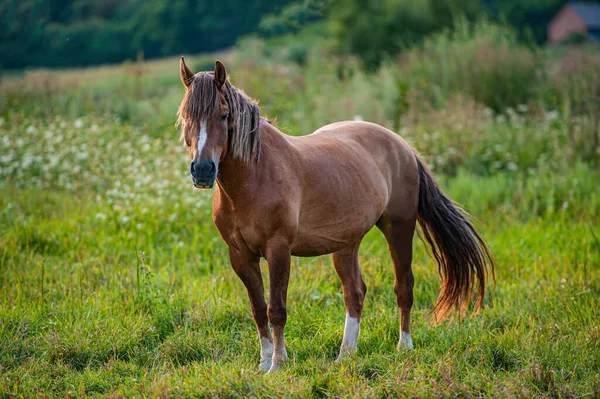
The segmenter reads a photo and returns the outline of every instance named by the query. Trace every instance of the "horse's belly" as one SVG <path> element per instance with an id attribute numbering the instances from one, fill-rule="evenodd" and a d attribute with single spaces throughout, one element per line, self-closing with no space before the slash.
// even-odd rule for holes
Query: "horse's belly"
<path id="1" fill-rule="evenodd" d="M 365 218 L 359 222 L 355 220 L 351 222 L 344 218 L 328 221 L 323 221 L 310 227 L 299 226 L 298 233 L 293 242 L 291 250 L 292 255 L 306 257 L 323 255 L 333 253 L 343 249 L 361 240 L 364 235 L 371 229 L 378 219 L 376 217 Z"/>
<path id="2" fill-rule="evenodd" d="M 294 242 L 292 246 L 292 256 L 308 257 L 324 255 L 336 252 L 348 246 L 348 243 L 336 241 L 327 238 L 319 237 L 310 237 L 305 236 L 301 237 L 298 237 Z"/>

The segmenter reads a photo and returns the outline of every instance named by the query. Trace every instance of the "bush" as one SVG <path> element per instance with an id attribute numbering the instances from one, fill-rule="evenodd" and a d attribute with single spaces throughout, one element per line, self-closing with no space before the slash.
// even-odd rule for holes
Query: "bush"
<path id="1" fill-rule="evenodd" d="M 441 107 L 449 99 L 458 94 L 466 95 L 497 112 L 526 103 L 531 99 L 537 82 L 543 61 L 537 51 L 519 44 L 516 34 L 511 28 L 494 24 L 484 19 L 472 25 L 463 19 L 453 31 L 447 30 L 428 39 L 419 48 L 411 50 L 402 55 L 400 59 L 401 79 L 400 85 L 405 88 L 405 92 L 415 91 L 420 100 L 435 107 Z"/>

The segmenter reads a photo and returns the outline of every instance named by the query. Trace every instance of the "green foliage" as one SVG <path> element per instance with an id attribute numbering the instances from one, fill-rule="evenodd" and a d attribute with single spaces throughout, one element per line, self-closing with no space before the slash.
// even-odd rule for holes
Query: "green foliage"
<path id="1" fill-rule="evenodd" d="M 467 96 L 497 112 L 522 104 L 526 104 L 532 97 L 545 61 L 535 49 L 531 50 L 519 44 L 516 34 L 510 27 L 497 25 L 482 19 L 473 25 L 461 19 L 455 28 L 427 38 L 422 47 L 409 51 L 403 55 L 402 72 L 403 80 L 400 84 L 410 90 L 414 91 L 435 106 L 448 99 L 450 94 L 461 94 Z"/>
<path id="2" fill-rule="evenodd" d="M 566 0 L 489 0 L 487 1 L 491 14 L 495 17 L 508 23 L 515 27 L 524 38 L 528 37 L 540 44 L 545 42 L 547 38 L 547 25 L 566 2 Z"/>
<path id="3" fill-rule="evenodd" d="M 262 37 L 269 38 L 285 34 L 296 33 L 308 24 L 315 21 L 323 18 L 326 9 L 328 5 L 329 0 L 305 0 L 301 2 L 294 2 L 288 5 L 278 14 L 268 14 L 263 17 L 259 25 L 259 32 Z"/>
<path id="4" fill-rule="evenodd" d="M 371 70 L 377 68 L 383 60 L 388 60 L 418 44 L 431 34 L 454 28 L 456 22 L 465 19 L 472 21 L 484 17 L 510 25 L 516 30 L 520 43 L 545 42 L 548 22 L 565 2 L 564 0 L 368 0 L 257 0 L 249 3 L 242 0 L 227 0 L 223 2 L 192 2 L 185 0 L 114 1 L 76 0 L 6 0 L 0 4 L 0 64 L 5 69 L 33 66 L 73 66 L 112 63 L 135 58 L 141 51 L 147 58 L 221 50 L 232 46 L 245 34 L 256 31 L 260 37 L 270 39 L 285 35 L 295 35 L 308 26 L 318 21 L 327 26 L 321 39 L 332 37 L 337 54 L 357 56 Z M 320 44 L 319 40 L 307 42 L 295 41 L 290 58 L 302 63 L 306 61 L 307 48 Z"/>
<path id="5" fill-rule="evenodd" d="M 479 12 L 479 2 L 475 0 L 445 0 L 441 1 L 423 0 L 414 1 L 402 0 L 371 1 L 367 2 L 356 0 L 350 1 L 332 1 L 330 16 L 334 34 L 338 44 L 339 51 L 359 56 L 371 69 L 378 66 L 383 59 L 396 56 L 399 52 L 421 42 L 425 36 L 451 26 L 457 16 L 475 17 Z"/>
<path id="6" fill-rule="evenodd" d="M 224 48 L 233 45 L 239 36 L 256 28 L 262 15 L 288 3 L 291 0 L 256 0 L 250 5 L 244 0 L 227 0 L 223 2 L 202 2 L 151 0 L 140 2 L 133 0 L 100 2 L 91 0 L 5 0 L 0 7 L 0 17 L 3 21 L 0 30 L 0 65 L 5 68 L 17 68 L 27 66 L 74 66 L 118 62 L 128 59 L 133 59 L 140 50 L 148 58 L 174 54 L 206 52 Z"/>

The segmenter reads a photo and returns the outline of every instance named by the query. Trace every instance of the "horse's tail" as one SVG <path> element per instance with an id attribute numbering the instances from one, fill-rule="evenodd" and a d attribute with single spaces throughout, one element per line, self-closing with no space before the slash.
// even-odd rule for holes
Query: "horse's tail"
<path id="1" fill-rule="evenodd" d="M 478 293 L 474 313 L 478 312 L 482 306 L 488 269 L 494 273 L 494 262 L 487 245 L 468 219 L 468 214 L 455 203 L 443 192 L 426 166 L 415 152 L 420 182 L 420 187 L 417 219 L 422 229 L 424 237 L 431 247 L 442 281 L 442 287 L 433 311 L 437 322 L 444 318 L 455 307 L 463 314 L 468 307 L 476 285 Z"/>

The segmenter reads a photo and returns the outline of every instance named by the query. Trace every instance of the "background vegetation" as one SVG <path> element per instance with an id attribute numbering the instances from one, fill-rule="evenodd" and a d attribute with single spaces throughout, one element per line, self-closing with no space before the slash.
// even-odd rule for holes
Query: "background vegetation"
<path id="1" fill-rule="evenodd" d="M 263 37 L 272 37 L 287 33 L 296 33 L 308 24 L 321 20 L 329 27 L 327 34 L 335 40 L 337 52 L 359 56 L 371 68 L 378 66 L 382 59 L 395 56 L 400 51 L 420 42 L 428 35 L 453 26 L 458 17 L 473 20 L 486 17 L 515 27 L 520 41 L 540 44 L 546 42 L 546 25 L 567 0 L 389 0 L 373 1 L 351 0 L 255 0 L 250 2 L 239 0 L 226 0 L 219 2 L 183 0 L 150 0 L 141 2 L 136 0 L 111 1 L 83 0 L 1 0 L 0 5 L 0 66 L 6 69 L 22 68 L 28 66 L 79 66 L 135 60 L 141 54 L 148 59 L 170 55 L 215 51 L 232 46 L 240 36 L 257 29 Z"/>
<path id="2" fill-rule="evenodd" d="M 141 57 L 118 65 L 64 70 L 28 70 L 10 75 L 0 86 L 0 397 L 54 396 L 59 397 L 322 397 L 594 397 L 600 395 L 600 175 L 599 166 L 600 62 L 596 47 L 583 45 L 548 48 L 537 44 L 535 25 L 497 21 L 543 14 L 557 6 L 552 2 L 518 2 L 531 11 L 525 12 L 514 2 L 410 2 L 415 7 L 404 25 L 435 15 L 433 6 L 462 11 L 409 39 L 388 18 L 409 2 L 374 2 L 360 12 L 354 1 L 328 3 L 315 1 L 294 3 L 255 18 L 256 33 L 237 39 L 231 50 L 185 58 L 195 71 L 213 69 L 216 56 L 225 61 L 233 84 L 261 101 L 262 113 L 288 134 L 307 134 L 324 124 L 343 119 L 362 119 L 379 123 L 403 135 L 424 155 L 445 190 L 470 211 L 497 260 L 496 285 L 491 285 L 482 314 L 433 326 L 427 318 L 440 286 L 437 271 L 422 242 L 415 238 L 414 352 L 397 352 L 398 316 L 393 289 L 393 272 L 385 242 L 377 231 L 369 232 L 361 248 L 360 259 L 368 290 L 357 356 L 338 365 L 333 363 L 342 338 L 344 312 L 340 286 L 329 257 L 293 259 L 287 335 L 290 364 L 278 376 L 266 377 L 258 373 L 259 348 L 243 285 L 229 267 L 227 252 L 210 218 L 211 192 L 195 190 L 189 181 L 187 157 L 173 125 L 183 89 L 178 77 L 178 57 L 147 61 Z M 363 26 L 389 29 L 361 51 L 351 40 L 369 34 Z M 155 25 L 156 42 L 168 48 L 173 32 L 169 25 Z M 129 3 L 131 16 L 157 2 Z M 114 15 L 86 10 L 108 26 Z M 147 16 L 148 27 L 166 20 Z M 357 23 L 341 23 L 354 11 Z M 3 49 L 15 43 L 2 39 Z"/>

